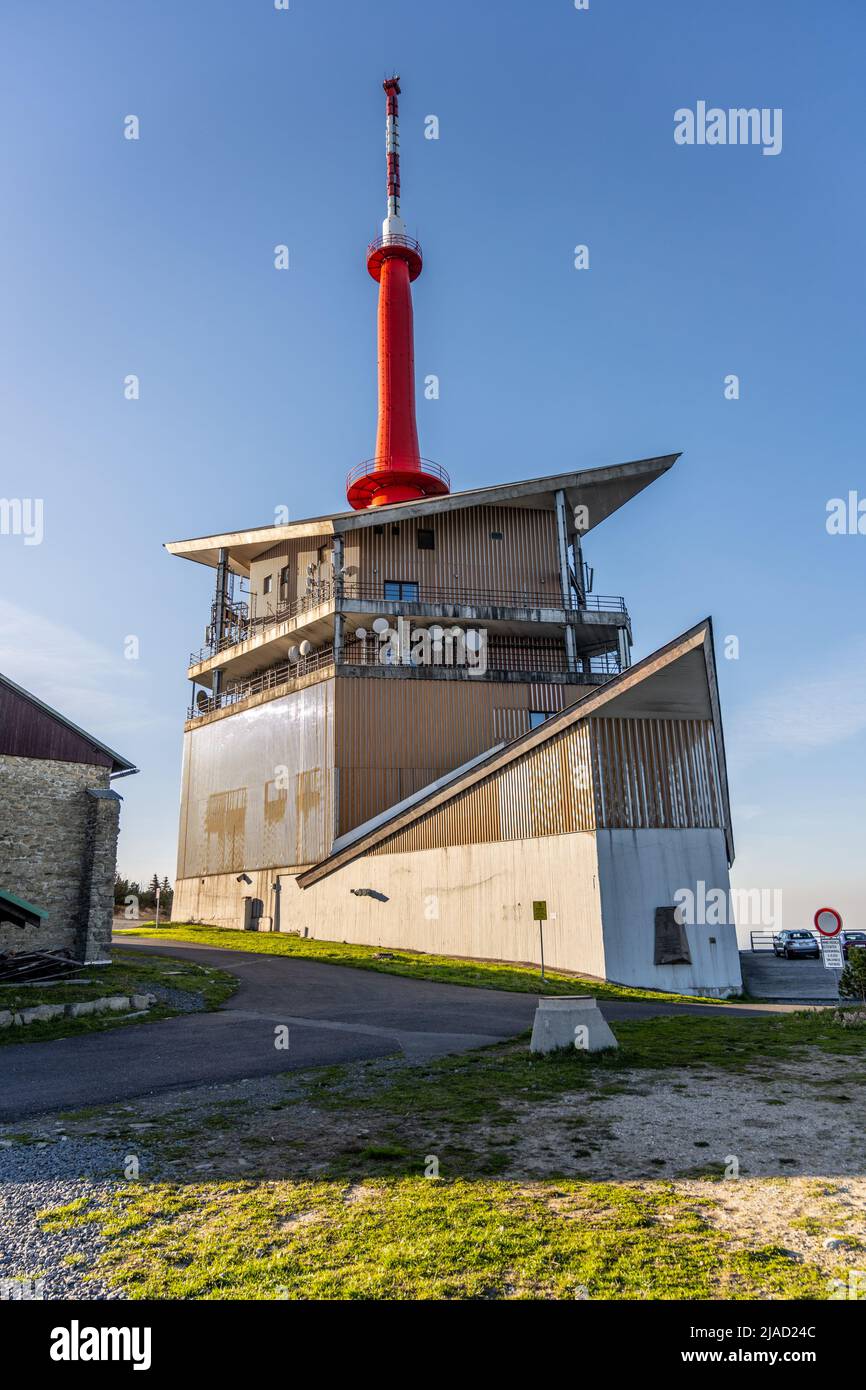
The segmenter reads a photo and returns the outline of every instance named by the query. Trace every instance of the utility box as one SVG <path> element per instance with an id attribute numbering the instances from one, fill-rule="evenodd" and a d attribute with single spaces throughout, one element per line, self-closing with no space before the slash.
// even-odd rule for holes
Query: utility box
<path id="1" fill-rule="evenodd" d="M 592 996 L 543 996 L 539 999 L 534 1021 L 530 1047 L 532 1052 L 544 1053 L 565 1048 L 571 1048 L 578 1051 L 597 1051 L 618 1047 L 618 1043 L 602 1014 L 597 1002 Z"/>

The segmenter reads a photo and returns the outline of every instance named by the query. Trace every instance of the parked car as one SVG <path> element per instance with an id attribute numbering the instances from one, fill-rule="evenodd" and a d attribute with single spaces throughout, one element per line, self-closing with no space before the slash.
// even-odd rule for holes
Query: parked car
<path id="1" fill-rule="evenodd" d="M 820 954 L 819 944 L 814 934 L 805 930 L 786 930 L 773 935 L 773 948 L 775 956 L 790 959 L 800 957 L 811 957 L 818 958 Z"/>
<path id="2" fill-rule="evenodd" d="M 847 960 L 849 953 L 849 947 L 862 948 L 866 948 L 866 931 L 858 930 L 847 930 L 842 932 L 842 943 L 844 956 Z"/>

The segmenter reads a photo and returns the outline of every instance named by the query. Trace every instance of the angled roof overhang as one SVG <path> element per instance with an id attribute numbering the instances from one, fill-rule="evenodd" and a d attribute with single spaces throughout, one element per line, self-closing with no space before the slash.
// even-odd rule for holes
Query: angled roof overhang
<path id="1" fill-rule="evenodd" d="M 452 493 L 445 496 L 413 500 L 388 506 L 339 513 L 276 526 L 262 527 L 218 535 L 164 543 L 169 553 L 215 568 L 222 548 L 228 551 L 231 570 L 246 575 L 253 560 L 268 549 L 286 540 L 346 534 L 386 523 L 429 517 L 476 506 L 501 506 L 553 511 L 557 492 L 564 491 L 571 517 L 578 506 L 586 507 L 586 524 L 583 533 L 594 528 L 673 466 L 679 453 L 599 468 L 577 471 Z"/>
<path id="2" fill-rule="evenodd" d="M 410 808 L 399 805 L 353 832 L 351 843 L 346 843 L 297 878 L 300 888 L 308 888 L 411 824 L 561 733 L 564 729 L 589 717 L 680 718 L 712 720 L 715 733 L 729 864 L 733 862 L 734 853 L 723 733 L 716 678 L 711 619 L 708 618 L 525 735 L 492 750 L 445 787 L 433 783 L 427 793 L 419 792 Z"/>

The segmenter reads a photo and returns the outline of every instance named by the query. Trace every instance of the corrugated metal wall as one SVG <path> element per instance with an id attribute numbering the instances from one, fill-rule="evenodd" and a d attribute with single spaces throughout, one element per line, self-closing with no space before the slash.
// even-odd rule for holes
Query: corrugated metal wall
<path id="1" fill-rule="evenodd" d="M 507 507 L 474 507 L 383 526 L 383 535 L 376 535 L 372 528 L 345 536 L 345 564 L 359 567 L 357 578 L 363 585 L 380 584 L 387 580 L 410 580 L 430 588 L 523 591 L 534 594 L 550 592 L 552 599 L 560 603 L 560 594 L 555 514 L 549 511 Z M 435 549 L 418 550 L 418 528 L 435 531 Z M 492 540 L 492 533 L 501 533 L 502 540 Z"/>
<path id="2" fill-rule="evenodd" d="M 723 828 L 724 823 L 718 766 L 712 722 L 708 720 L 599 718 L 592 720 L 594 766 L 599 827 L 611 829 L 671 828 Z"/>
<path id="3" fill-rule="evenodd" d="M 254 616 L 263 616 L 268 610 L 268 603 L 274 611 L 281 603 L 303 596 L 307 591 L 307 565 L 311 562 L 318 563 L 319 548 L 326 547 L 330 553 L 332 538 L 325 535 L 286 540 L 277 544 L 256 559 L 250 566 L 250 594 L 256 596 Z M 282 595 L 280 589 L 280 573 L 286 565 L 290 570 L 287 595 Z M 271 593 L 266 596 L 262 593 L 265 575 L 271 575 L 273 580 Z M 331 578 L 330 563 L 325 563 L 320 579 Z"/>
<path id="4" fill-rule="evenodd" d="M 333 837 L 333 785 L 334 679 L 186 732 L 185 743 L 177 878 L 314 863 L 329 852 Z"/>
<path id="5" fill-rule="evenodd" d="M 466 844 L 564 834 L 594 829 L 722 827 L 718 772 L 711 721 L 603 718 L 582 721 L 546 742 L 380 844 L 370 853 L 385 854 Z"/>
<path id="6" fill-rule="evenodd" d="M 339 783 L 339 834 L 349 830 L 499 742 L 528 731 L 530 710 L 554 712 L 574 703 L 587 689 L 581 686 L 539 683 L 491 683 L 470 680 L 412 680 L 404 678 L 338 678 L 336 705 L 336 754 Z"/>

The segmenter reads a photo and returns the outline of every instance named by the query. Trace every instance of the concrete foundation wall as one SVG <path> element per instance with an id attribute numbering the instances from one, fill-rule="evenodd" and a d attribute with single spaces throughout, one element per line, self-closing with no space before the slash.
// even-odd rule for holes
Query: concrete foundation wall
<path id="1" fill-rule="evenodd" d="M 87 793 L 109 789 L 109 767 L 63 761 L 2 755 L 0 759 L 0 885 L 14 895 L 48 911 L 42 925 L 24 928 L 0 925 L 0 951 L 70 949 L 81 960 L 104 959 L 111 936 L 119 798 L 99 799 Z"/>
<path id="2" fill-rule="evenodd" d="M 724 831 L 719 829 L 683 829 L 673 830 L 601 831 L 597 832 L 599 876 L 608 978 L 614 981 L 687 994 L 724 995 L 740 991 L 742 986 L 735 925 L 686 925 L 686 931 L 692 964 L 654 965 L 656 907 L 674 906 L 676 890 L 689 889 L 694 893 L 700 880 L 708 893 L 713 889 L 730 890 Z"/>
<path id="3" fill-rule="evenodd" d="M 539 963 L 539 926 L 532 918 L 532 900 L 546 899 L 549 918 L 543 930 L 546 964 L 603 978 L 605 969 L 600 927 L 598 882 L 594 836 L 589 833 L 375 856 L 352 862 L 304 892 L 291 877 L 283 880 L 280 913 L 282 930 L 296 930 L 310 937 L 484 959 L 501 959 Z M 234 927 L 242 922 L 242 895 L 256 893 L 264 899 L 266 915 L 272 916 L 273 896 L 264 875 L 251 874 L 254 886 L 238 885 L 233 876 L 176 885 L 173 920 L 190 920 L 192 907 L 198 919 Z M 352 893 L 352 889 L 371 889 L 387 900 Z"/>

